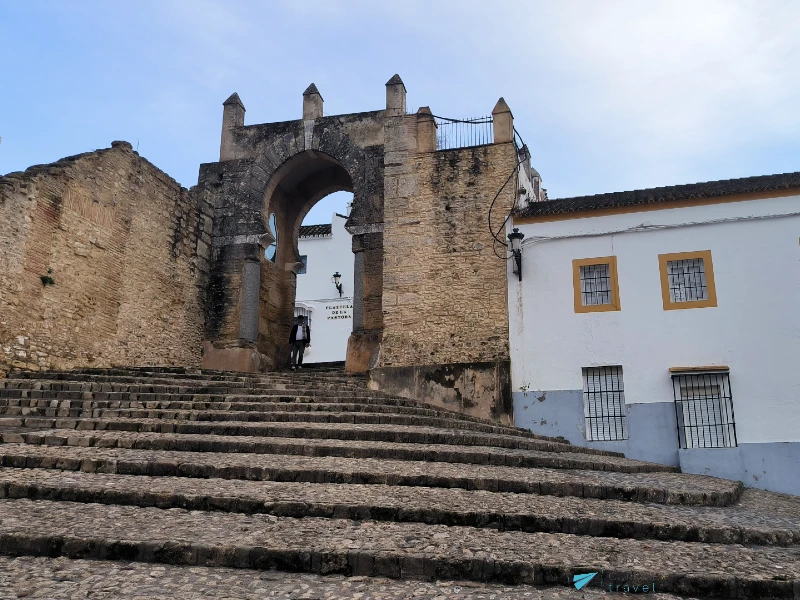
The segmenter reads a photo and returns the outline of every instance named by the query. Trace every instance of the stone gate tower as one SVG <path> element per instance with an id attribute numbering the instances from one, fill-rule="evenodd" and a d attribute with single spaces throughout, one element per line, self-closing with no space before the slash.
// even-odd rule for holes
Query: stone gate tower
<path id="1" fill-rule="evenodd" d="M 323 98 L 313 83 L 304 93 L 301 120 L 253 125 L 244 125 L 245 107 L 236 93 L 224 102 L 220 162 L 201 165 L 197 192 L 214 209 L 212 253 L 206 316 L 203 368 L 255 371 L 279 369 L 288 362 L 288 339 L 293 313 L 297 270 L 300 266 L 297 244 L 299 229 L 305 215 L 318 200 L 335 191 L 351 191 L 355 197 L 346 227 L 353 236 L 353 331 L 348 343 L 347 370 L 370 372 L 371 386 L 431 401 L 468 413 L 503 420 L 509 420 L 507 264 L 494 251 L 490 226 L 504 238 L 503 221 L 518 192 L 518 153 L 514 144 L 512 114 L 501 97 L 493 112 L 493 138 L 481 145 L 440 150 L 437 141 L 437 122 L 427 106 L 408 114 L 405 85 L 397 74 L 386 83 L 386 107 L 379 111 L 323 116 Z M 487 219 L 490 205 L 495 199 L 492 222 Z"/>

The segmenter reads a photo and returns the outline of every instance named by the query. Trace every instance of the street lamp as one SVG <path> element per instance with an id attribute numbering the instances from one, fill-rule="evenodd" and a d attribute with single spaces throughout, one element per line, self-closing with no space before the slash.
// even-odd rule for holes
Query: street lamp
<path id="1" fill-rule="evenodd" d="M 341 283 L 340 282 L 341 275 L 337 270 L 332 277 L 332 281 L 334 284 L 339 293 L 339 296 L 342 297 L 343 287 Z"/>
<path id="2" fill-rule="evenodd" d="M 522 255 L 521 246 L 524 234 L 519 232 L 519 228 L 513 228 L 513 232 L 507 235 L 511 246 L 511 250 L 514 262 L 514 267 L 513 272 L 518 274 L 519 280 L 520 282 L 522 279 L 522 272 L 521 268 L 522 260 Z"/>

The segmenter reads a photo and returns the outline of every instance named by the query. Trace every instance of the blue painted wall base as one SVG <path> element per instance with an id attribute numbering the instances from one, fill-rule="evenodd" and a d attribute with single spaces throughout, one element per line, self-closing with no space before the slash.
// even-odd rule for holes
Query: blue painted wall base
<path id="1" fill-rule="evenodd" d="M 736 448 L 708 449 L 679 449 L 674 403 L 626 404 L 628 440 L 596 442 L 586 440 L 583 395 L 582 390 L 560 390 L 513 392 L 514 416 L 516 426 L 526 428 L 537 434 L 564 438 L 574 445 L 621 452 L 633 459 L 679 466 L 683 472 L 739 480 L 749 487 L 800 495 L 800 442 L 780 443 L 741 444 Z"/>
<path id="2" fill-rule="evenodd" d="M 683 472 L 740 480 L 745 486 L 797 495 L 800 495 L 800 442 L 787 442 L 785 443 L 766 443 L 742 444 L 734 448 L 700 448 L 679 450 L 680 467 Z"/>

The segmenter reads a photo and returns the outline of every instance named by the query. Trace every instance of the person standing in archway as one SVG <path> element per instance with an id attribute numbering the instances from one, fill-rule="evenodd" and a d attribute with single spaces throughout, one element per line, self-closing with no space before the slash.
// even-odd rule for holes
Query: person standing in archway
<path id="1" fill-rule="evenodd" d="M 291 370 L 302 369 L 303 356 L 305 348 L 310 347 L 310 326 L 304 324 L 304 316 L 297 316 L 297 322 L 293 327 L 291 331 L 289 340 L 291 348 Z"/>

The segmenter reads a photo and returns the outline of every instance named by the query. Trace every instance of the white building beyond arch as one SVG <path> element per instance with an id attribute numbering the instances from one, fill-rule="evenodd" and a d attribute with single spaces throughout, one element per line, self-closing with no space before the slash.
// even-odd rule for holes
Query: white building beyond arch
<path id="1" fill-rule="evenodd" d="M 354 263 L 351 236 L 344 227 L 347 216 L 334 213 L 331 225 L 301 225 L 298 243 L 299 252 L 306 266 L 305 270 L 297 275 L 295 316 L 303 315 L 310 323 L 312 334 L 312 345 L 305 352 L 304 363 L 314 363 L 344 361 L 346 357 L 348 338 L 353 328 L 353 283 Z M 331 278 L 336 271 L 341 274 L 342 294 L 341 298 Z"/>

